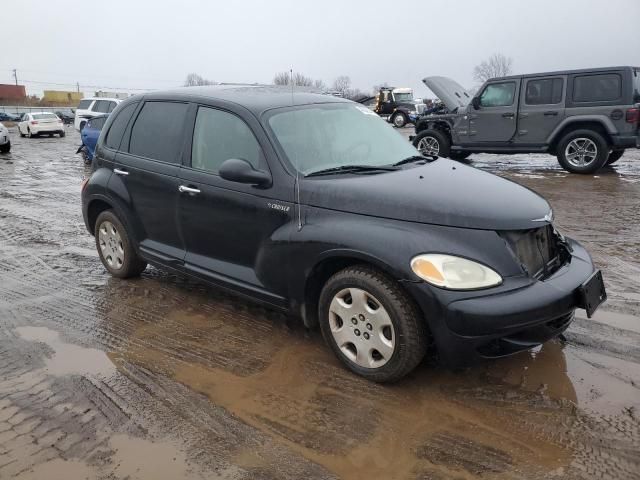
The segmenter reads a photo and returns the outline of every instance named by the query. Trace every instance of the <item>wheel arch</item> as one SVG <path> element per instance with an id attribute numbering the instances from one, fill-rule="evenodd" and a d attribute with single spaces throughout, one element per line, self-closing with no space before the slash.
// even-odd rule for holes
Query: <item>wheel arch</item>
<path id="1" fill-rule="evenodd" d="M 318 324 L 318 301 L 323 287 L 329 278 L 336 273 L 346 268 L 356 265 L 365 265 L 378 270 L 395 280 L 401 279 L 402 275 L 381 259 L 359 251 L 339 249 L 326 252 L 319 257 L 310 270 L 305 280 L 304 293 L 304 300 L 301 306 L 301 314 L 304 324 L 308 328 L 315 328 Z M 411 294 L 399 283 L 409 296 L 413 298 Z"/>
<path id="2" fill-rule="evenodd" d="M 585 129 L 595 131 L 603 136 L 610 146 L 612 143 L 611 134 L 615 132 L 615 128 L 608 118 L 599 116 L 591 116 L 589 117 L 583 117 L 573 120 L 569 118 L 556 127 L 549 137 L 547 143 L 549 146 L 549 152 L 553 154 L 557 153 L 557 148 L 558 144 L 563 137 L 572 131 Z"/>
<path id="3" fill-rule="evenodd" d="M 451 133 L 451 126 L 448 122 L 440 120 L 433 120 L 429 121 L 424 121 L 419 123 L 416 129 L 416 134 L 422 133 L 427 130 L 435 130 L 439 131 L 448 136 L 449 139 L 452 140 Z"/>

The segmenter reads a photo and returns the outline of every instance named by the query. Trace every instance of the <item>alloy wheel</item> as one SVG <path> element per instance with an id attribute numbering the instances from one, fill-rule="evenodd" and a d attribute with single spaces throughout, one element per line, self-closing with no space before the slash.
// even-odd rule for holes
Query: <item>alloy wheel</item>
<path id="1" fill-rule="evenodd" d="M 396 341 L 394 329 L 391 319 L 387 311 L 377 299 L 367 291 L 357 288 L 347 288 L 339 291 L 333 298 L 329 307 L 329 322 L 331 333 L 337 345 L 345 356 L 360 367 L 369 368 L 377 368 L 386 364 L 391 358 L 395 350 Z"/>
<path id="2" fill-rule="evenodd" d="M 421 139 L 420 139 L 418 143 L 417 148 L 421 153 L 425 155 L 429 155 L 438 156 L 440 151 L 439 147 L 440 147 L 438 140 L 433 137 L 427 136 Z"/>
<path id="3" fill-rule="evenodd" d="M 584 167 L 590 165 L 596 158 L 598 154 L 598 150 L 595 142 L 588 138 L 581 137 L 573 139 L 569 142 L 565 149 L 565 158 L 570 164 L 576 167 Z"/>
<path id="4" fill-rule="evenodd" d="M 123 267 L 125 255 L 122 240 L 120 234 L 114 225 L 110 221 L 105 221 L 100 225 L 99 232 L 99 243 L 102 255 L 110 267 L 116 270 Z"/>

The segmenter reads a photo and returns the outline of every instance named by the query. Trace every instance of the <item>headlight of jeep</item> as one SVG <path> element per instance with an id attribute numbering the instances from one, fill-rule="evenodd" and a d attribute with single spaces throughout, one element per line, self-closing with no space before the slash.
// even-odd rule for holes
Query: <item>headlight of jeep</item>
<path id="1" fill-rule="evenodd" d="M 416 275 L 427 282 L 436 286 L 457 290 L 466 290 L 486 288 L 498 285 L 503 282 L 501 276 L 493 270 L 479 263 L 459 257 L 441 254 L 422 254 L 413 258 L 411 262 L 411 268 Z"/>

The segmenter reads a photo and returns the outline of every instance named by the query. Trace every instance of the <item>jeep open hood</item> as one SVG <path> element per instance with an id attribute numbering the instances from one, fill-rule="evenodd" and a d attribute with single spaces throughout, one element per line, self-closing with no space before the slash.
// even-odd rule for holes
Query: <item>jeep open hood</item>
<path id="1" fill-rule="evenodd" d="M 427 77 L 422 80 L 425 85 L 441 100 L 450 112 L 452 112 L 459 107 L 463 107 L 469 104 L 473 96 L 469 92 L 456 82 L 450 78 L 438 76 L 433 76 L 431 77 Z"/>
<path id="2" fill-rule="evenodd" d="M 492 174 L 446 159 L 441 159 L 425 165 L 386 173 L 345 176 L 329 176 L 303 180 L 300 185 L 302 204 L 334 210 L 398 220 L 467 228 L 493 230 L 515 230 L 536 228 L 546 224 L 544 217 L 552 210 L 547 201 L 534 192 L 515 183 Z"/>

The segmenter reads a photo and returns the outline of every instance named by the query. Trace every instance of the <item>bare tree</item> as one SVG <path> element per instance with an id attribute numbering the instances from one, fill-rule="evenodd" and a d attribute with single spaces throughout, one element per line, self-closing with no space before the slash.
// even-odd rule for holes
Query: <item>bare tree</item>
<path id="1" fill-rule="evenodd" d="M 512 73 L 512 69 L 513 59 L 500 53 L 496 53 L 475 67 L 473 73 L 474 78 L 477 82 L 482 83 L 491 78 L 507 76 Z"/>
<path id="2" fill-rule="evenodd" d="M 315 81 L 314 79 L 313 86 L 316 88 L 322 91 L 328 90 L 324 82 L 320 79 L 316 79 Z"/>
<path id="3" fill-rule="evenodd" d="M 292 79 L 295 86 L 314 86 L 318 82 L 322 83 L 323 82 L 318 80 L 314 81 L 312 78 L 308 77 L 301 73 L 293 73 L 293 79 L 290 72 L 280 72 L 275 75 L 273 81 L 274 85 L 290 85 Z"/>
<path id="4" fill-rule="evenodd" d="M 340 93 L 343 97 L 347 97 L 348 94 L 351 87 L 351 81 L 350 77 L 345 75 L 341 75 L 336 78 L 333 83 L 332 89 L 335 91 Z"/>
<path id="5" fill-rule="evenodd" d="M 290 83 L 290 73 L 285 71 L 286 72 L 281 72 L 277 73 L 274 77 L 273 82 L 276 85 L 289 85 Z"/>
<path id="6" fill-rule="evenodd" d="M 210 85 L 214 85 L 216 82 L 204 78 L 198 74 L 194 73 L 191 73 L 187 75 L 184 86 L 195 86 Z"/>

